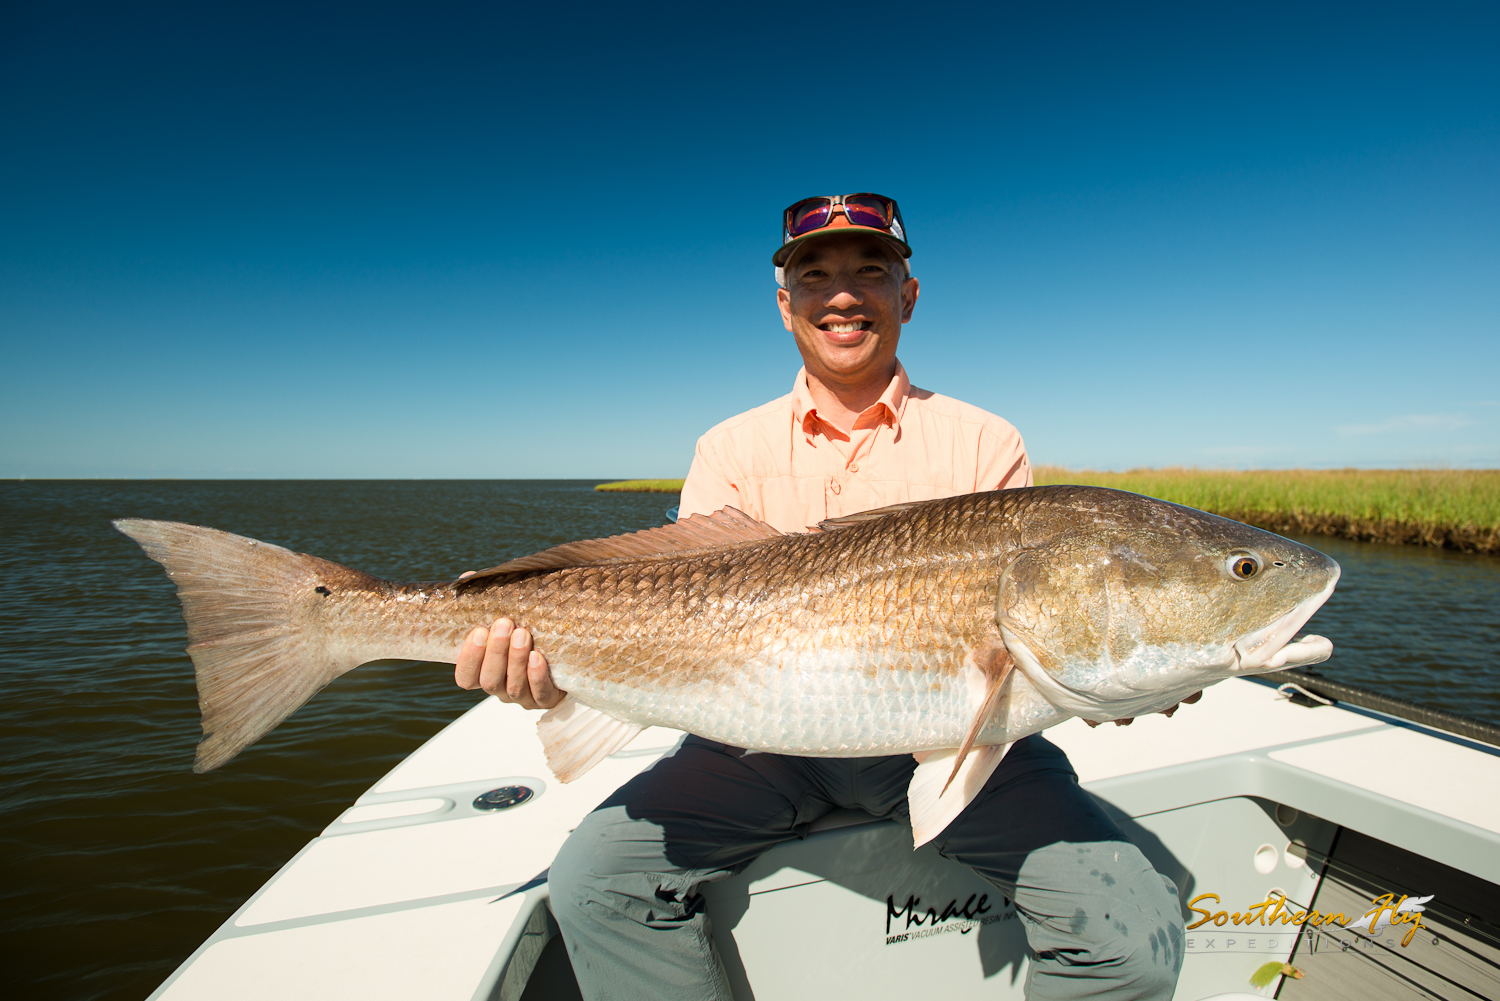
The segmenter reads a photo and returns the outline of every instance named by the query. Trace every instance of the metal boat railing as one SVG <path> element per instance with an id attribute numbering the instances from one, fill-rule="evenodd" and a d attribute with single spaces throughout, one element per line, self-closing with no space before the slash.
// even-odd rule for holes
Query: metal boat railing
<path id="1" fill-rule="evenodd" d="M 1356 685 L 1334 680 L 1307 668 L 1295 668 L 1261 675 L 1255 678 L 1278 687 L 1291 686 L 1290 698 L 1298 704 L 1311 706 L 1328 701 L 1346 703 L 1495 746 L 1500 746 L 1500 725 L 1476 718 L 1439 709 Z"/>

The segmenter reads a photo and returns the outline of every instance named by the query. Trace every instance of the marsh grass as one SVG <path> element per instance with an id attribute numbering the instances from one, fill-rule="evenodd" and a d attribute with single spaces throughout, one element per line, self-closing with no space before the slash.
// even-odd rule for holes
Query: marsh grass
<path id="1" fill-rule="evenodd" d="M 640 479 L 597 484 L 595 491 L 612 492 L 673 493 L 680 493 L 685 480 L 679 479 Z"/>
<path id="2" fill-rule="evenodd" d="M 1470 552 L 1500 553 L 1500 470 L 1279 470 L 1235 471 L 1182 468 L 1138 469 L 1115 473 L 1041 466 L 1035 468 L 1036 484 L 1075 484 L 1111 487 L 1161 498 L 1283 533 L 1333 535 L 1356 540 L 1439 546 Z M 596 485 L 598 491 L 679 493 L 683 479 L 621 481 Z"/>
<path id="3" fill-rule="evenodd" d="M 1232 471 L 1179 468 L 1139 469 L 1116 473 L 1043 466 L 1035 468 L 1036 483 L 1096 485 L 1131 491 L 1194 507 L 1282 533 L 1334 535 L 1357 540 L 1444 546 L 1470 552 L 1500 552 L 1500 470 L 1286 470 Z"/>

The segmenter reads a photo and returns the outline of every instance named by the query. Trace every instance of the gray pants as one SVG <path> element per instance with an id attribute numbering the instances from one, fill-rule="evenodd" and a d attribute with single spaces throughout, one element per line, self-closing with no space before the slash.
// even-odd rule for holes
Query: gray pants
<path id="1" fill-rule="evenodd" d="M 549 873 L 552 906 L 584 998 L 590 1001 L 732 1001 L 724 970 L 714 947 L 698 886 L 728 877 L 780 842 L 803 836 L 813 821 L 839 807 L 907 821 L 906 788 L 915 764 L 910 755 L 854 759 L 803 758 L 750 753 L 692 736 L 673 754 L 631 780 L 583 820 L 560 851 Z M 1183 923 L 1174 884 L 1157 872 L 1078 783 L 1063 751 L 1036 735 L 1016 743 L 973 804 L 933 842 L 939 853 L 971 868 L 1013 900 L 1026 933 L 1032 960 L 1025 991 L 1033 999 L 1170 999 L 1181 966 Z"/>

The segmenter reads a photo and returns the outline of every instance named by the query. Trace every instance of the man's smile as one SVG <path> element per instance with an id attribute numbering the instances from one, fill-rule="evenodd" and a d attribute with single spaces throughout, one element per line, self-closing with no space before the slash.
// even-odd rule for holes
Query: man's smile
<path id="1" fill-rule="evenodd" d="M 852 333 L 871 329 L 873 325 L 871 320 L 855 321 L 831 322 L 820 324 L 819 328 L 826 332 L 840 334 Z"/>

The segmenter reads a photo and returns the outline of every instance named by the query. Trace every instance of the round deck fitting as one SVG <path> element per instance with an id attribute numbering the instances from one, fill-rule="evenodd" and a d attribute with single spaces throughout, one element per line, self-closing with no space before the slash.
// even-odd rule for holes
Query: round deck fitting
<path id="1" fill-rule="evenodd" d="M 503 810 L 522 804 L 534 796 L 534 790 L 525 785 L 509 785 L 490 790 L 475 798 L 472 805 L 475 809 L 484 811 Z"/>

